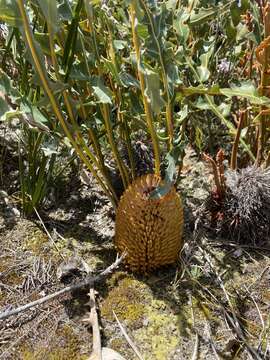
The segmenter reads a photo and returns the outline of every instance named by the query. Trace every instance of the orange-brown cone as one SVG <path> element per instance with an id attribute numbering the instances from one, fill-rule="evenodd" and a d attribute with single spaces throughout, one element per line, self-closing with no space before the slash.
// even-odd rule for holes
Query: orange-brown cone
<path id="1" fill-rule="evenodd" d="M 183 229 L 183 210 L 181 198 L 174 187 L 164 196 L 159 199 L 149 199 L 148 194 L 162 182 L 159 177 L 152 174 L 148 174 L 137 179 L 130 185 L 121 198 L 116 214 L 115 243 L 117 250 L 121 253 L 126 250 L 128 254 L 126 258 L 126 262 L 130 269 L 137 272 L 147 273 L 154 269 L 164 265 L 171 264 L 177 260 L 179 252 L 183 245 L 182 235 Z"/>

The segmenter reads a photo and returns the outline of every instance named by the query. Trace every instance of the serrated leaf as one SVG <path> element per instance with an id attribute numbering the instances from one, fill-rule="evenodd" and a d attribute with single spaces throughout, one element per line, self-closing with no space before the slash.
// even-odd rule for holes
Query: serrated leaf
<path id="1" fill-rule="evenodd" d="M 236 96 L 243 97 L 247 98 L 251 103 L 259 105 L 270 105 L 270 99 L 259 95 L 257 90 L 252 83 L 248 82 L 244 83 L 243 82 L 241 86 L 233 86 L 230 88 L 222 88 L 220 89 L 220 93 L 228 97 Z"/>
<path id="2" fill-rule="evenodd" d="M 49 37 L 47 33 L 45 33 L 35 32 L 34 35 L 35 38 L 40 45 L 42 50 L 44 54 L 48 55 L 52 55 L 51 54 L 49 43 Z"/>
<path id="3" fill-rule="evenodd" d="M 72 10 L 68 1 L 69 0 L 63 0 L 61 4 L 59 4 L 58 8 L 58 12 L 60 20 L 67 21 L 71 21 L 73 16 L 72 14 Z"/>
<path id="4" fill-rule="evenodd" d="M 205 101 L 203 97 L 199 97 L 196 103 L 194 103 L 195 107 L 201 110 L 210 110 L 211 108 L 211 107 L 208 102 Z"/>
<path id="5" fill-rule="evenodd" d="M 18 90 L 13 86 L 11 81 L 7 74 L 1 71 L 0 72 L 0 94 L 2 93 L 7 96 L 8 96 L 8 98 L 15 102 L 20 98 L 20 94 Z"/>
<path id="6" fill-rule="evenodd" d="M 182 9 L 181 9 L 177 16 L 176 20 L 174 20 L 173 26 L 179 38 L 180 42 L 180 44 L 185 44 L 188 39 L 190 31 L 189 27 L 186 23 L 187 20 L 189 19 L 190 13 L 184 11 L 186 10 Z"/>
<path id="7" fill-rule="evenodd" d="M 35 127 L 41 130 L 45 131 L 49 131 L 49 128 L 44 124 L 48 123 L 48 120 L 37 107 L 32 105 L 32 104 L 27 101 L 24 100 L 21 104 L 20 106 L 20 110 L 24 115 L 25 113 L 26 117 L 24 117 L 24 121 L 28 123 L 30 126 Z"/>
<path id="8" fill-rule="evenodd" d="M 158 74 L 148 68 L 144 68 L 144 72 L 146 85 L 145 94 L 152 109 L 154 113 L 159 114 L 162 108 L 165 104 L 165 102 L 162 98 L 161 96 L 160 85 L 160 79 Z"/>
<path id="9" fill-rule="evenodd" d="M 140 84 L 138 80 L 128 73 L 126 72 L 121 72 L 119 75 L 120 78 L 122 83 L 125 87 L 129 87 L 129 86 L 138 88 L 139 90 L 140 88 Z"/>
<path id="10" fill-rule="evenodd" d="M 188 105 L 184 105 L 182 109 L 176 114 L 177 116 L 176 115 L 175 121 L 179 124 L 180 124 L 185 120 L 188 115 Z"/>
<path id="11" fill-rule="evenodd" d="M 208 69 L 208 64 L 211 57 L 213 53 L 214 49 L 214 45 L 212 44 L 211 44 L 204 47 L 206 51 L 205 53 L 200 56 L 201 65 L 198 68 L 197 66 L 197 71 L 201 82 L 204 82 L 208 80 L 210 75 L 210 71 Z"/>
<path id="12" fill-rule="evenodd" d="M 115 65 L 112 61 L 105 58 L 106 57 L 101 56 L 102 61 L 105 66 L 106 69 L 108 73 L 112 75 L 113 78 L 118 85 L 122 85 L 118 70 L 117 69 Z"/>

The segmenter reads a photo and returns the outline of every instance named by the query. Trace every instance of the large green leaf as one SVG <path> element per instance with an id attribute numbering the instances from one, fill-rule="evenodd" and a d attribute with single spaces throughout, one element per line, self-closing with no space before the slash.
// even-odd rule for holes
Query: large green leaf
<path id="1" fill-rule="evenodd" d="M 0 94 L 2 93 L 7 96 L 10 100 L 15 102 L 19 99 L 20 95 L 19 91 L 13 86 L 11 81 L 7 74 L 1 71 L 0 72 Z"/>
<path id="2" fill-rule="evenodd" d="M 154 113 L 159 114 L 162 108 L 165 104 L 165 101 L 162 99 L 161 94 L 160 81 L 159 74 L 155 72 L 150 69 L 145 67 L 144 70 L 145 79 L 146 85 L 145 94 L 152 109 Z"/>
<path id="3" fill-rule="evenodd" d="M 57 32 L 59 24 L 58 19 L 59 21 L 58 16 L 57 1 L 53 0 L 37 0 L 48 25 L 51 29 L 53 34 Z"/>

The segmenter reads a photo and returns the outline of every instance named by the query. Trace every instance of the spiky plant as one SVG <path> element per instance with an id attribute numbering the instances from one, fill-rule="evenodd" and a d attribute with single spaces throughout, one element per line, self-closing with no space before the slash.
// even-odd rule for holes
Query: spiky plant
<path id="1" fill-rule="evenodd" d="M 241 243 L 258 244 L 269 241 L 270 229 L 270 169 L 265 169 L 254 166 L 250 166 L 240 170 L 229 170 L 225 172 L 226 188 L 222 197 L 218 196 L 216 192 L 212 191 L 204 205 L 205 213 L 206 216 L 205 221 L 217 234 L 228 237 L 232 240 Z"/>

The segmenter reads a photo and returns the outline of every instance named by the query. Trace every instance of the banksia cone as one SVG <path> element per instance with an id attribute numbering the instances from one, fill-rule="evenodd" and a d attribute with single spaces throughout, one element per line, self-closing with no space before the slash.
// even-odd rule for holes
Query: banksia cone
<path id="1" fill-rule="evenodd" d="M 152 174 L 148 174 L 137 179 L 130 185 L 121 198 L 116 214 L 115 245 L 120 253 L 127 251 L 126 261 L 131 270 L 138 272 L 146 273 L 163 265 L 170 264 L 176 261 L 183 243 L 182 237 L 183 227 L 183 211 L 182 202 L 180 197 L 173 186 L 165 195 L 158 199 L 153 199 L 149 198 L 150 193 L 160 185 L 161 181 L 160 177 Z"/>

